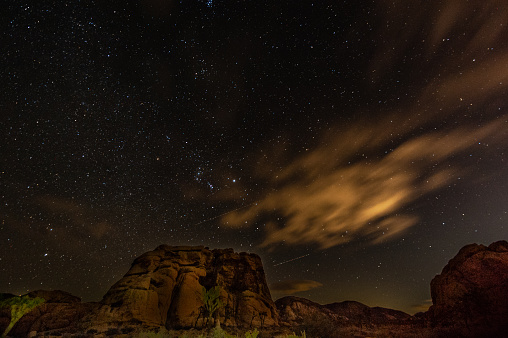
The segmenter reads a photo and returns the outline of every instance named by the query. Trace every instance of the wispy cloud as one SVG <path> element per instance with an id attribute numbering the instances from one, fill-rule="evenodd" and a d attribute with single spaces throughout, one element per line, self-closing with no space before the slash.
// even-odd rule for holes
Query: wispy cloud
<path id="1" fill-rule="evenodd" d="M 367 239 L 373 244 L 396 237 L 418 222 L 418 216 L 403 213 L 402 209 L 419 199 L 448 185 L 459 175 L 465 174 L 467 169 L 461 168 L 453 162 L 452 157 L 505 133 L 507 124 L 504 119 L 486 125 L 480 128 L 464 127 L 445 132 L 428 133 L 408 139 L 393 150 L 385 134 L 391 130 L 390 125 L 379 125 L 356 130 L 354 139 L 347 133 L 323 141 L 317 149 L 290 162 L 282 171 L 272 170 L 272 175 L 265 178 L 279 189 L 268 194 L 251 207 L 226 214 L 222 219 L 223 224 L 232 227 L 244 226 L 265 215 L 279 214 L 285 222 L 276 223 L 274 219 L 267 225 L 268 233 L 262 245 L 267 246 L 281 242 L 289 244 L 303 244 L 314 243 L 326 248 L 360 239 Z M 369 156 L 374 150 L 387 149 L 382 154 Z"/>
<path id="2" fill-rule="evenodd" d="M 431 73 L 424 82 L 416 78 L 410 94 L 412 98 L 393 108 L 392 112 L 371 120 L 333 128 L 323 135 L 318 145 L 295 158 L 277 157 L 277 150 L 266 149 L 253 169 L 253 176 L 267 185 L 264 195 L 253 206 L 226 214 L 221 220 L 224 225 L 232 228 L 244 226 L 260 221 L 266 224 L 267 233 L 261 246 L 270 246 L 283 242 L 287 244 L 316 244 L 323 249 L 360 239 L 375 244 L 396 238 L 418 223 L 420 216 L 406 211 L 415 202 L 451 185 L 459 177 L 470 175 L 474 168 L 465 167 L 462 159 L 473 153 L 485 155 L 488 149 L 505 149 L 508 136 L 508 117 L 500 112 L 500 105 L 494 104 L 508 88 L 508 51 L 489 48 L 507 29 L 498 23 L 508 18 L 508 10 L 500 9 L 492 20 L 484 16 L 467 25 L 466 18 L 460 13 L 472 11 L 471 6 L 463 7 L 458 0 L 449 5 L 425 6 L 421 12 L 414 10 L 415 23 L 407 29 L 404 41 L 409 45 L 421 42 L 422 60 Z M 372 60 L 373 73 L 382 74 L 392 71 L 399 56 L 385 52 L 382 46 Z M 456 32 L 457 26 L 468 27 L 467 35 L 446 44 L 449 32 Z M 446 58 L 433 59 L 433 55 L 442 55 L 452 47 L 457 51 Z M 429 27 L 425 16 L 435 17 L 438 23 L 436 27 Z M 396 31 L 386 31 L 386 36 L 392 36 L 399 45 L 401 39 L 395 39 L 401 27 Z M 482 32 L 487 38 L 488 43 L 477 37 Z M 394 3 L 395 8 L 403 3 Z M 382 77 L 371 82 L 382 81 Z"/>
<path id="3" fill-rule="evenodd" d="M 316 288 L 320 287 L 323 285 L 317 281 L 307 280 L 288 280 L 290 281 L 285 281 L 274 283 L 270 285 L 270 289 L 274 294 L 285 295 L 289 295 L 310 290 Z"/>
<path id="4" fill-rule="evenodd" d="M 414 313 L 421 312 L 426 312 L 429 308 L 433 304 L 431 299 L 428 299 L 419 304 L 415 304 L 411 307 Z"/>
<path id="5" fill-rule="evenodd" d="M 115 237 L 116 233 L 115 227 L 103 217 L 98 217 L 92 209 L 72 199 L 66 199 L 47 195 L 38 197 L 33 202 L 44 210 L 44 216 L 52 225 L 45 228 L 52 228 L 51 234 L 48 238 L 61 241 L 63 245 L 68 245 L 69 248 L 78 248 L 90 238 L 96 240 Z M 60 240 L 65 237 L 65 241 Z"/>

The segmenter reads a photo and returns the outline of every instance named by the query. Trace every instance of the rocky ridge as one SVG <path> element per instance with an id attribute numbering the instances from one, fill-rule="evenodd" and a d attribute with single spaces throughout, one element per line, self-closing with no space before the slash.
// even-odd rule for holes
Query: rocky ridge
<path id="1" fill-rule="evenodd" d="M 284 297 L 274 303 L 267 285 L 261 260 L 256 254 L 236 253 L 231 249 L 211 250 L 205 247 L 176 247 L 163 245 L 138 257 L 123 278 L 113 285 L 99 303 L 81 303 L 80 299 L 63 291 L 33 291 L 28 296 L 44 298 L 45 302 L 21 318 L 9 333 L 14 336 L 26 336 L 30 333 L 61 335 L 71 333 L 127 333 L 139 329 L 183 329 L 204 327 L 205 322 L 201 297 L 203 289 L 220 286 L 220 298 L 223 305 L 215 318 L 216 323 L 232 328 L 263 328 L 269 331 L 284 329 L 294 331 L 300 328 L 313 330 L 313 337 L 328 337 L 339 332 L 346 336 L 376 335 L 407 337 L 426 335 L 430 336 L 503 337 L 508 329 L 508 241 L 499 241 L 487 246 L 472 244 L 464 247 L 458 253 L 431 282 L 431 292 L 433 304 L 427 312 L 411 316 L 400 311 L 370 306 L 350 301 L 322 305 L 300 297 Z M 6 328 L 10 320 L 9 308 L 0 308 L 0 332 Z M 15 295 L 0 294 L 0 299 L 7 299 Z"/>
<path id="2" fill-rule="evenodd" d="M 412 316 L 401 311 L 378 307 L 370 307 L 361 303 L 353 301 L 347 301 L 322 305 L 300 297 L 289 296 L 278 299 L 275 303 L 282 322 L 297 331 L 306 331 L 311 336 L 326 337 L 335 335 L 344 336 L 355 333 L 348 331 L 352 328 L 356 328 L 365 333 L 375 331 L 382 327 L 402 325 L 411 325 Z"/>

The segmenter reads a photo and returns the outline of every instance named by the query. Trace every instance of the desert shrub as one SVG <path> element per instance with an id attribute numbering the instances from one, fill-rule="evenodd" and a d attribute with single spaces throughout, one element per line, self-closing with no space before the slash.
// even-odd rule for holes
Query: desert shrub
<path id="1" fill-rule="evenodd" d="M 237 338 L 237 336 L 235 335 L 231 335 L 221 328 L 219 327 L 215 327 L 210 333 L 209 337 L 212 338 Z"/>
<path id="2" fill-rule="evenodd" d="M 207 321 L 209 326 L 212 322 L 212 318 L 217 310 L 224 306 L 220 300 L 220 286 L 215 286 L 207 290 L 203 285 L 202 290 L 202 299 L 204 308 L 207 315 Z"/>
<path id="3" fill-rule="evenodd" d="M 19 319 L 25 314 L 29 312 L 41 304 L 46 301 L 43 299 L 38 297 L 34 298 L 29 297 L 27 294 L 23 296 L 18 296 L 5 298 L 0 301 L 0 307 L 10 307 L 11 311 L 11 320 L 8 326 L 5 330 L 2 336 L 7 336 L 8 333 Z"/>
<path id="4" fill-rule="evenodd" d="M 245 338 L 257 338 L 259 334 L 259 333 L 257 329 L 252 330 L 254 331 L 247 331 L 245 334 Z"/>

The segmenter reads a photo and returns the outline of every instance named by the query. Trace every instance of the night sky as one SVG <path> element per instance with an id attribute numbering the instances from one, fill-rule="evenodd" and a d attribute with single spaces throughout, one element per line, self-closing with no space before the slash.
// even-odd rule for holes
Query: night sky
<path id="1" fill-rule="evenodd" d="M 0 292 L 19 294 L 38 289 L 62 289 L 90 301 L 97 301 L 127 271 L 134 258 L 161 245 L 201 245 L 260 254 L 274 299 L 291 294 L 322 303 L 351 300 L 415 313 L 429 305 L 431 280 L 466 243 L 489 244 L 508 237 L 508 10 L 505 1 L 293 1 L 156 0 L 122 1 L 12 1 L 2 7 L 0 38 Z"/>

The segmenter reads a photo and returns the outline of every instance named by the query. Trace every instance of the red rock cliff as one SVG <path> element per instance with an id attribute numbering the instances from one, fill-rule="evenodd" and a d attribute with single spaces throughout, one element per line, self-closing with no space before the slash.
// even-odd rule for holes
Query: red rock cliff
<path id="1" fill-rule="evenodd" d="M 431 293 L 433 304 L 428 312 L 429 318 L 434 326 L 457 328 L 461 334 L 468 336 L 486 335 L 497 336 L 500 332 L 506 334 L 508 330 L 508 241 L 499 241 L 488 246 L 473 244 L 463 247 L 455 257 L 443 268 L 442 273 L 434 278 L 431 283 Z"/>

